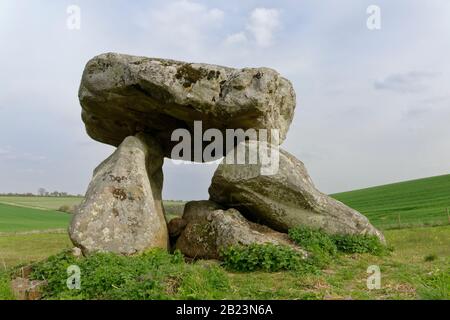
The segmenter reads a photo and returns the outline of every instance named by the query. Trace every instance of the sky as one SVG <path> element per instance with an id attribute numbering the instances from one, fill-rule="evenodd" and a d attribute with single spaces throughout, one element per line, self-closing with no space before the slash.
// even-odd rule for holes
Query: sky
<path id="1" fill-rule="evenodd" d="M 304 162 L 316 186 L 325 193 L 333 193 L 399 181 L 450 173 L 450 2 L 446 0 L 383 0 L 305 1 L 230 0 L 226 1 L 121 1 L 117 0 L 77 1 L 0 0 L 0 192 L 37 192 L 38 188 L 84 194 L 95 167 L 115 149 L 92 140 L 85 133 L 77 94 L 82 72 L 87 61 L 99 53 L 112 52 L 216 64 L 234 67 L 271 67 L 293 82 L 297 97 L 296 113 L 287 138 L 282 147 Z M 164 167 L 165 177 L 163 195 L 166 199 L 205 199 L 215 165 L 176 165 L 166 159 Z M 379 7 L 379 29 L 368 28 L 367 21 L 374 18 L 373 11 L 366 11 L 372 5 Z M 79 8 L 79 28 L 73 28 L 73 11 L 68 10 L 72 4 Z"/>

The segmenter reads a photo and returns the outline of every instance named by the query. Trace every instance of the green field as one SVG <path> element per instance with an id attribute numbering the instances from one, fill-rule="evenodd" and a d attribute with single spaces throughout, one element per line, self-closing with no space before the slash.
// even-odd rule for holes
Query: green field
<path id="1" fill-rule="evenodd" d="M 67 232 L 65 232 L 18 234 L 6 234 L 0 235 L 0 270 L 5 266 L 10 267 L 21 264 L 42 260 L 51 255 L 73 246 L 68 236 Z"/>
<path id="2" fill-rule="evenodd" d="M 402 228 L 416 226 L 424 226 L 441 225 L 450 223 L 450 217 L 447 212 L 450 208 L 450 175 L 433 177 L 397 183 L 342 193 L 334 194 L 332 196 L 367 216 L 372 223 L 377 227 L 381 229 Z"/>
<path id="3" fill-rule="evenodd" d="M 201 272 L 192 278 L 192 298 L 201 299 L 358 299 L 450 299 L 450 230 L 446 208 L 450 208 L 450 175 L 446 175 L 331 195 L 366 215 L 375 226 L 383 230 L 388 244 L 394 248 L 392 255 L 379 257 L 366 254 L 342 255 L 318 275 L 305 275 L 292 272 L 257 272 L 245 273 L 229 272 L 219 267 L 230 287 L 226 290 L 202 287 L 202 263 L 218 263 L 200 261 L 193 264 L 193 272 Z M 71 215 L 56 211 L 60 206 L 78 204 L 83 198 L 68 197 L 64 198 L 40 197 L 0 197 L 0 300 L 10 297 L 8 281 L 3 271 L 16 265 L 38 261 L 72 246 L 67 233 L 55 230 L 67 227 Z M 366 286 L 367 268 L 370 264 L 380 266 L 382 274 L 382 288 L 378 290 L 368 290 Z M 184 201 L 164 201 L 168 220 L 182 214 Z"/>
<path id="4" fill-rule="evenodd" d="M 18 206 L 22 206 L 32 208 L 43 209 L 58 210 L 61 206 L 66 205 L 71 206 L 79 204 L 83 198 L 81 197 L 44 197 L 36 196 L 32 197 L 22 196 L 0 196 L 0 203 L 13 205 Z"/>
<path id="5" fill-rule="evenodd" d="M 71 216 L 68 214 L 56 211 L 36 209 L 17 206 L 7 205 L 0 203 L 0 233 L 7 232 L 19 232 L 39 230 L 43 230 L 67 228 Z"/>

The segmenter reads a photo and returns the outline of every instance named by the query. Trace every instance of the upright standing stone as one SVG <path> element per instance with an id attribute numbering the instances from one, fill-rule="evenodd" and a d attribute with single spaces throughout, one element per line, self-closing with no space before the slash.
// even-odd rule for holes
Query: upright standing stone
<path id="1" fill-rule="evenodd" d="M 70 237 L 73 243 L 82 250 L 84 254 L 100 251 L 105 251 L 129 255 L 156 247 L 167 249 L 168 245 L 168 232 L 161 199 L 163 176 L 162 172 L 163 158 L 162 152 L 157 142 L 153 139 L 142 134 L 126 138 L 112 155 L 96 168 L 84 200 L 73 217 L 69 230 Z"/>

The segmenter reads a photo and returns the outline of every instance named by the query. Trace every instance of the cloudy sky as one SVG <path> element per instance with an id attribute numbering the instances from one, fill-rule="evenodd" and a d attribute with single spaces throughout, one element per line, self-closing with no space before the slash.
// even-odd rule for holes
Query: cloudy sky
<path id="1" fill-rule="evenodd" d="M 91 140 L 86 134 L 81 120 L 77 92 L 84 65 L 91 57 L 104 52 L 115 52 L 241 67 L 267 66 L 276 69 L 293 82 L 297 95 L 297 109 L 288 137 L 282 146 L 304 162 L 317 186 L 325 192 L 331 193 L 416 178 L 450 173 L 450 2 L 446 0 L 416 0 L 378 1 L 374 0 L 318 1 L 187 1 L 121 1 L 117 0 L 79 1 L 0 0 L 0 192 L 36 192 L 39 187 L 75 193 L 84 193 L 95 166 L 112 152 L 113 148 Z M 210 165 L 174 165 L 166 160 L 164 194 L 167 199 L 201 199 L 207 197 L 207 189 L 215 167 Z M 381 11 L 381 29 L 370 30 L 367 26 L 369 5 L 377 5 Z M 67 27 L 69 5 L 77 5 L 81 11 L 80 30 Z"/>

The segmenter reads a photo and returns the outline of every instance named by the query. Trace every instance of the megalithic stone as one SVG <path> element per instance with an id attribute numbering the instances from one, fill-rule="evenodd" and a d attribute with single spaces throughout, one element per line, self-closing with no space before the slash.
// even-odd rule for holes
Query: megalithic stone
<path id="1" fill-rule="evenodd" d="M 95 140 L 115 146 L 119 145 L 125 137 L 141 132 L 149 133 L 158 140 L 162 147 L 164 155 L 170 158 L 173 148 L 178 142 L 171 141 L 172 132 L 177 129 L 184 129 L 193 135 L 195 121 L 201 121 L 203 130 L 214 128 L 223 133 L 228 129 L 279 129 L 280 144 L 285 138 L 293 117 L 296 103 L 294 90 L 291 83 L 274 70 L 269 68 L 250 68 L 238 69 L 201 63 L 192 63 L 163 59 L 140 57 L 114 53 L 107 53 L 95 57 L 88 62 L 85 68 L 79 90 L 79 98 L 82 108 L 82 116 L 88 135 Z M 187 160 L 199 161 L 192 151 L 192 158 Z"/>
<path id="2" fill-rule="evenodd" d="M 270 149 L 274 152 L 278 152 L 278 156 L 273 158 L 279 162 L 271 164 L 275 170 L 266 174 L 262 174 L 261 161 L 252 164 L 248 162 L 244 164 L 227 164 L 222 162 L 217 169 L 213 177 L 209 192 L 211 200 L 228 208 L 236 208 L 247 217 L 253 221 L 261 223 L 281 232 L 286 232 L 290 229 L 299 226 L 305 226 L 323 230 L 331 234 L 361 234 L 374 235 L 384 242 L 383 234 L 372 226 L 368 219 L 359 212 L 324 194 L 316 189 L 303 163 L 287 152 L 279 148 L 252 141 L 246 145 L 264 149 Z"/>
<path id="3" fill-rule="evenodd" d="M 182 220 L 184 220 L 186 224 L 176 242 L 176 248 L 188 257 L 202 259 L 221 259 L 221 251 L 231 246 L 245 246 L 253 244 L 264 244 L 268 243 L 287 246 L 293 249 L 306 258 L 307 254 L 305 251 L 289 239 L 288 235 L 273 230 L 267 227 L 253 223 L 244 218 L 237 210 L 233 209 L 224 210 L 222 207 L 210 201 L 191 201 L 186 204 Z"/>
<path id="4" fill-rule="evenodd" d="M 127 255 L 138 253 L 150 248 L 168 248 L 168 233 L 161 196 L 163 177 L 162 171 L 163 157 L 159 144 L 152 138 L 141 134 L 126 138 L 112 155 L 100 164 L 95 170 L 84 200 L 74 215 L 69 228 L 69 234 L 73 243 L 82 250 L 84 255 L 96 252 L 112 252 Z"/>

